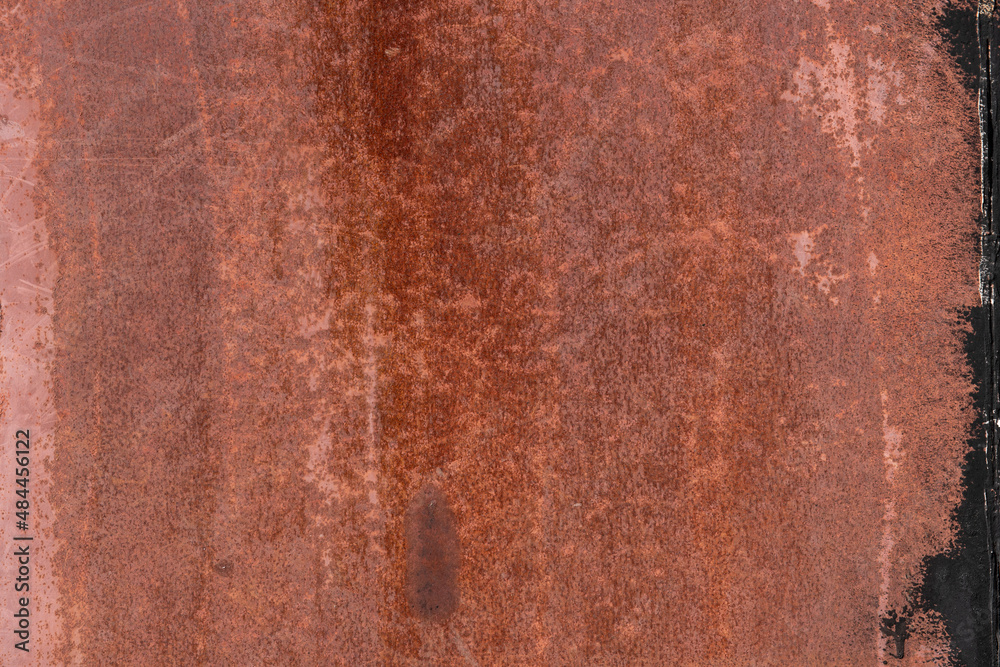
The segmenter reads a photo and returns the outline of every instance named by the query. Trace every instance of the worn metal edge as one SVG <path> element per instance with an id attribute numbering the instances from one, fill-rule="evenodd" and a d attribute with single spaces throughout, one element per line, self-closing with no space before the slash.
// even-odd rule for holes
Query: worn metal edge
<path id="1" fill-rule="evenodd" d="M 997 107 L 997 81 L 993 74 L 998 64 L 998 30 L 994 0 L 979 0 L 978 9 L 979 82 L 979 109 L 981 152 L 981 243 L 980 288 L 983 305 L 987 312 L 987 329 L 984 348 L 986 397 L 984 409 L 985 440 L 984 447 L 987 482 L 984 501 L 987 519 L 990 570 L 989 579 L 992 662 L 996 665 L 1000 652 L 1000 627 L 998 585 L 998 538 L 1000 534 L 997 509 L 998 480 L 997 473 L 997 432 L 1000 421 L 998 414 L 998 366 L 996 338 L 998 324 L 995 283 L 997 258 L 997 201 L 998 193 L 994 185 L 997 179 L 997 163 L 995 152 L 1000 130 L 995 120 L 999 111 Z"/>

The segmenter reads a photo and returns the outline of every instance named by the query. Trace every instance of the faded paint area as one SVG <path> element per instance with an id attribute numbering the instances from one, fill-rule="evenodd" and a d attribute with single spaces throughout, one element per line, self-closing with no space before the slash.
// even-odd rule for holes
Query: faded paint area
<path id="1" fill-rule="evenodd" d="M 589 1 L 535 5 L 511 2 L 87 2 L 29 3 L 20 67 L 38 72 L 37 224 L 59 272 L 10 276 L 53 291 L 51 526 L 59 593 L 46 593 L 60 623 L 43 640 L 54 664 L 313 664 L 558 665 L 947 664 L 950 639 L 939 616 L 915 610 L 924 559 L 949 547 L 972 415 L 961 312 L 977 303 L 977 127 L 974 98 L 934 29 L 935 3 Z M 28 246 L 5 217 L 11 254 Z M 45 407 L 23 413 L 42 425 Z"/>
<path id="2" fill-rule="evenodd" d="M 58 612 L 60 602 L 53 569 L 53 555 L 57 545 L 52 539 L 51 477 L 47 466 L 53 453 L 53 430 L 56 420 L 48 383 L 53 350 L 52 297 L 56 268 L 44 220 L 38 216 L 31 197 L 38 178 L 34 164 L 39 129 L 37 107 L 30 96 L 30 76 L 9 79 L 11 85 L 0 84 L 0 286 L 0 430 L 4 461 L 0 483 L 0 533 L 2 537 L 0 573 L 6 593 L 0 606 L 3 611 L 5 636 L 0 646 L 0 661 L 4 666 L 50 664 L 55 654 L 52 649 L 61 633 Z M 28 531 L 18 530 L 15 503 L 19 499 L 14 471 L 16 433 L 21 430 L 29 431 Z M 21 597 L 29 599 L 31 630 L 29 637 L 30 655 L 15 649 L 11 623 Z M 11 540 L 13 535 L 33 537 L 29 546 L 30 572 L 27 589 L 15 594 L 14 585 L 20 563 L 14 552 L 28 543 Z"/>

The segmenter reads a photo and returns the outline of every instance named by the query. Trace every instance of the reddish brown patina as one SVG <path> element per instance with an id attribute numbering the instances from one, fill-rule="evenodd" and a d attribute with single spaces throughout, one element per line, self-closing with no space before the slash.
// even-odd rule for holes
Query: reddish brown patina
<path id="1" fill-rule="evenodd" d="M 8 87 L 25 80 L 38 120 L 34 194 L 54 255 L 51 488 L 44 540 L 59 545 L 51 569 L 57 585 L 39 611 L 58 623 L 40 640 L 38 664 L 127 665 L 772 665 L 945 664 L 950 639 L 935 614 L 911 610 L 924 559 L 949 547 L 972 414 L 961 312 L 977 303 L 978 136 L 974 94 L 933 26 L 943 4 L 840 0 L 485 2 L 469 0 L 64 2 L 27 2 L 5 13 Z M 891 614 L 908 615 L 905 658 L 881 626 Z"/>

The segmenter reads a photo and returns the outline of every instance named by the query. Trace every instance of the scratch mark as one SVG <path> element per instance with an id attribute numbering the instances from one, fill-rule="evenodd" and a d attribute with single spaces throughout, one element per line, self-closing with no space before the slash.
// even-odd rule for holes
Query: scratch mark
<path id="1" fill-rule="evenodd" d="M 117 25 L 120 23 L 120 19 L 143 11 L 153 6 L 155 2 L 152 0 L 136 5 L 106 14 L 100 18 L 66 27 L 67 32 L 83 32 L 102 27 L 107 24 L 113 22 Z"/>
<path id="2" fill-rule="evenodd" d="M 12 265 L 38 253 L 46 244 L 43 242 L 38 242 L 15 256 L 11 257 L 2 264 L 0 264 L 0 270 L 4 270 L 8 268 Z"/>
<path id="3" fill-rule="evenodd" d="M 53 291 L 50 289 L 30 282 L 24 279 L 19 279 L 19 283 L 20 282 L 29 287 L 39 292 L 44 293 L 48 295 L 52 295 Z"/>

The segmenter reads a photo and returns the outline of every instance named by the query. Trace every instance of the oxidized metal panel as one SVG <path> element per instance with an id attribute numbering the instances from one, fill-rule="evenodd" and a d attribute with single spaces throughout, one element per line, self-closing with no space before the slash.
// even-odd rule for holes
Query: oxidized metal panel
<path id="1" fill-rule="evenodd" d="M 4 614 L 0 648 L 3 665 L 990 665 L 996 658 L 985 492 L 993 483 L 984 449 L 992 430 L 991 235 L 982 264 L 980 226 L 991 232 L 990 12 L 967 3 L 817 0 L 484 2 L 479 0 L 31 2 L 3 6 L 0 142 L 3 410 L 0 512 Z M 15 540 L 31 535 L 30 653 L 16 648 Z M 31 430 L 29 527 L 16 515 L 15 430 Z"/>

